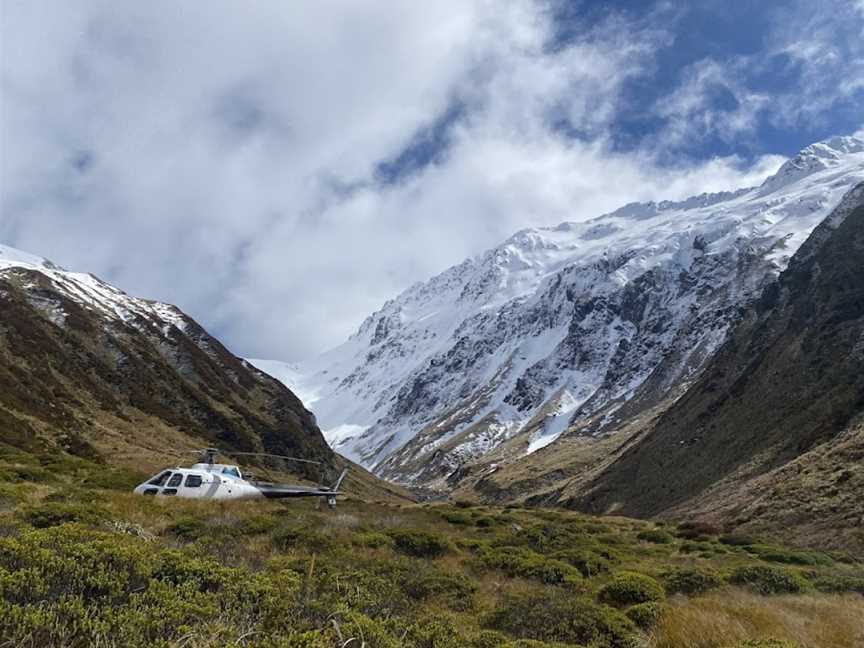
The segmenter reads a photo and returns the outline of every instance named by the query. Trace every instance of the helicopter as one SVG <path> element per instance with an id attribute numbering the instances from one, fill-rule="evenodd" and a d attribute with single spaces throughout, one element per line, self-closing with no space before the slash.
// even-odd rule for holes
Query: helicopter
<path id="1" fill-rule="evenodd" d="M 215 448 L 205 448 L 194 452 L 200 453 L 199 461 L 188 468 L 177 467 L 163 470 L 133 489 L 133 493 L 148 496 L 169 496 L 198 499 L 226 500 L 277 499 L 304 497 L 325 497 L 329 507 L 334 509 L 339 489 L 348 471 L 344 469 L 332 486 L 309 487 L 305 486 L 258 481 L 250 475 L 245 477 L 237 465 L 216 463 L 217 454 L 226 454 Z M 266 453 L 236 452 L 230 456 L 255 456 L 320 465 L 320 462 Z"/>

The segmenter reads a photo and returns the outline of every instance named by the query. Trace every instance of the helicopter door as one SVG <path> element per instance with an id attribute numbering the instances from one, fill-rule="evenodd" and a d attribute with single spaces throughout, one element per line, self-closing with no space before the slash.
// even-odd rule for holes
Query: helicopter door
<path id="1" fill-rule="evenodd" d="M 188 473 L 185 477 L 180 495 L 184 497 L 193 498 L 198 498 L 202 497 L 205 489 L 203 487 L 203 478 L 201 475 Z"/>
<path id="2" fill-rule="evenodd" d="M 180 487 L 183 478 L 183 474 L 179 472 L 175 472 L 168 481 L 165 486 L 162 492 L 162 495 L 170 496 L 177 495 L 178 487 Z"/>

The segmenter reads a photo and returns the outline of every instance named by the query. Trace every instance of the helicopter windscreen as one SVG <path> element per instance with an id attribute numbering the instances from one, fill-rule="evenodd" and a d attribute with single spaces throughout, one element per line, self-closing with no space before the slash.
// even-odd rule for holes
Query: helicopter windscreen
<path id="1" fill-rule="evenodd" d="M 153 478 L 147 482 L 148 485 L 159 486 L 163 486 L 170 476 L 172 471 L 164 471 Z"/>

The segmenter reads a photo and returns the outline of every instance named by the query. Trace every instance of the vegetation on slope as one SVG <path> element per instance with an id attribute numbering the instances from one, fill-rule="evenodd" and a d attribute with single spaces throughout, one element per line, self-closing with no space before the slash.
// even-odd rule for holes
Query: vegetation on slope
<path id="1" fill-rule="evenodd" d="M 172 320 L 128 312 L 124 317 L 108 315 L 82 298 L 73 300 L 59 279 L 31 269 L 13 268 L 0 271 L 0 440 L 36 452 L 56 447 L 85 458 L 109 455 L 115 463 L 149 462 L 152 469 L 163 462 L 159 449 L 187 449 L 209 444 L 236 450 L 276 452 L 326 463 L 332 475 L 338 474 L 337 458 L 325 441 L 312 416 L 296 396 L 282 384 L 239 359 L 190 318 L 176 311 Z"/>
<path id="2" fill-rule="evenodd" d="M 779 530 L 796 543 L 835 547 L 864 552 L 864 344 L 864 187 L 863 183 L 850 192 L 829 221 L 819 226 L 792 259 L 787 269 L 742 316 L 729 339 L 682 397 L 630 418 L 622 410 L 602 419 L 618 426 L 611 435 L 592 435 L 592 421 L 581 421 L 551 445 L 527 456 L 501 448 L 477 464 L 459 469 L 458 495 L 485 501 L 561 505 L 595 513 L 701 519 L 720 525 L 756 532 Z"/>
<path id="3" fill-rule="evenodd" d="M 792 528 L 800 540 L 817 541 L 834 536 L 850 547 L 864 548 L 862 491 L 864 476 L 859 465 L 864 447 L 864 371 L 864 346 L 864 185 L 859 185 L 847 198 L 849 213 L 838 225 L 821 224 L 793 258 L 789 266 L 744 319 L 695 385 L 661 417 L 655 428 L 640 442 L 632 445 L 583 493 L 573 498 L 573 505 L 603 511 L 614 502 L 624 502 L 620 510 L 626 514 L 655 515 L 663 511 L 709 511 L 720 519 L 741 524 L 771 517 L 775 528 Z"/>
<path id="4" fill-rule="evenodd" d="M 622 518 L 599 518 L 569 512 L 518 508 L 370 503 L 348 499 L 334 513 L 309 502 L 218 503 L 136 497 L 127 491 L 140 476 L 65 455 L 39 457 L 0 445 L 0 644 L 25 648 L 40 646 L 245 646 L 261 648 L 397 647 L 540 648 L 575 646 L 598 648 L 854 647 L 864 639 L 864 564 L 849 555 L 788 549 L 763 538 L 718 535 L 716 529 L 697 525 L 659 525 Z"/>

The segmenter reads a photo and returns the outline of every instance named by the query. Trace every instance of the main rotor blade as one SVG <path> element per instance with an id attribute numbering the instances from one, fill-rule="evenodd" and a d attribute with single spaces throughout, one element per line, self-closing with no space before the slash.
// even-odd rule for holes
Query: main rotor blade
<path id="1" fill-rule="evenodd" d="M 304 463 L 319 465 L 321 465 L 321 462 L 310 460 L 287 456 L 268 453 L 240 452 L 227 453 L 230 456 L 256 456 L 269 457 L 289 460 Z"/>

